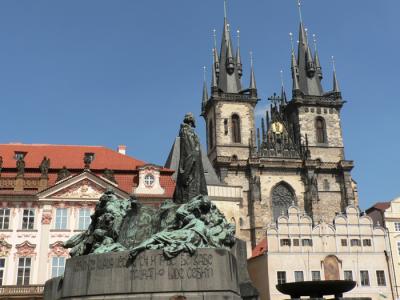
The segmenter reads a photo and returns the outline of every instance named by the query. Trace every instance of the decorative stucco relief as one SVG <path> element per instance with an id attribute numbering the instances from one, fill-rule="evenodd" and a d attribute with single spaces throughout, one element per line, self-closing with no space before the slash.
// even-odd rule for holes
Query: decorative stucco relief
<path id="1" fill-rule="evenodd" d="M 91 181 L 86 179 L 85 179 L 62 190 L 51 196 L 57 198 L 62 198 L 66 199 L 71 198 L 86 198 L 99 199 L 103 193 L 104 193 L 105 189 L 100 187 Z"/>
<path id="2" fill-rule="evenodd" d="M 5 240 L 0 240 L 0 257 L 4 257 L 8 256 L 12 247 L 12 245 L 7 243 Z"/>
<path id="3" fill-rule="evenodd" d="M 22 257 L 31 257 L 36 256 L 36 254 L 35 250 L 36 246 L 35 244 L 31 244 L 29 241 L 25 241 L 25 242 L 15 246 L 17 250 L 15 256 Z"/>

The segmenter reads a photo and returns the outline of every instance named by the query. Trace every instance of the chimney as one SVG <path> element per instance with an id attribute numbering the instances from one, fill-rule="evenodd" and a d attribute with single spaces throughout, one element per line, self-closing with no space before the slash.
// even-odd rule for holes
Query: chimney
<path id="1" fill-rule="evenodd" d="M 126 151 L 127 147 L 126 145 L 119 145 L 118 148 L 118 152 L 121 154 L 126 155 Z"/>

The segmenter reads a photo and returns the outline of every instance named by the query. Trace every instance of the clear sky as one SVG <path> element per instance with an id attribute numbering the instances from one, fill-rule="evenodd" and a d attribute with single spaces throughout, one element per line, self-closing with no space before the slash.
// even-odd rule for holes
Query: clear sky
<path id="1" fill-rule="evenodd" d="M 0 5 L 0 75 L 1 127 L 0 142 L 47 143 L 68 144 L 104 145 L 115 149 L 118 144 L 127 144 L 129 155 L 154 163 L 163 164 L 167 156 L 184 114 L 190 110 L 199 116 L 204 65 L 211 66 L 212 31 L 216 27 L 219 41 L 223 22 L 223 0 L 156 0 L 152 1 L 128 0 L 1 0 Z M 400 195 L 400 183 L 398 173 L 400 165 L 400 141 L 398 117 L 400 109 L 399 87 L 400 83 L 400 17 L 400 1 L 396 0 L 322 0 L 303 0 L 303 17 L 310 34 L 316 33 L 325 77 L 324 84 L 327 91 L 332 86 L 330 56 L 335 55 L 343 97 L 348 101 L 342 112 L 343 130 L 347 158 L 355 161 L 354 178 L 358 183 L 362 209 L 377 201 L 386 201 Z M 295 0 L 229 0 L 228 5 L 228 16 L 232 31 L 241 30 L 241 45 L 245 68 L 244 85 L 248 83 L 249 51 L 253 50 L 257 83 L 262 100 L 256 109 L 260 113 L 267 105 L 266 98 L 280 88 L 279 70 L 284 69 L 286 86 L 290 87 L 290 43 L 288 34 L 291 30 L 297 35 L 299 19 Z M 204 121 L 198 116 L 198 131 L 204 144 Z"/>

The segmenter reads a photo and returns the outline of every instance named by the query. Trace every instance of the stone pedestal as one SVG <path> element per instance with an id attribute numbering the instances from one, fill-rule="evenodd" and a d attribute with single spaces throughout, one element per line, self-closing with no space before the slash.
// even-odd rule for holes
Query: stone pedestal
<path id="1" fill-rule="evenodd" d="M 124 299 L 157 300 L 187 299 L 196 300 L 241 300 L 236 258 L 229 251 L 221 249 L 198 249 L 195 255 L 182 254 L 171 260 L 165 260 L 161 250 L 147 251 L 139 255 L 131 266 L 126 267 L 129 252 L 110 253 L 104 254 L 83 256 L 69 259 L 66 265 L 64 279 L 55 278 L 46 282 L 44 300 L 68 300 L 89 299 L 94 300 L 107 299 L 120 300 Z M 187 298 L 179 298 L 180 295 Z"/>

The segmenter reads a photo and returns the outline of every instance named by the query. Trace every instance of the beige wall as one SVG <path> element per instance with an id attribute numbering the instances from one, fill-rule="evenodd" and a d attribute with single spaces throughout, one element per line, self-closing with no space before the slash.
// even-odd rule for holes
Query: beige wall
<path id="1" fill-rule="evenodd" d="M 323 260 L 328 256 L 333 255 L 338 258 L 340 279 L 344 279 L 344 271 L 352 271 L 354 280 L 359 284 L 352 292 L 346 294 L 347 297 L 370 297 L 374 300 L 382 299 L 380 293 L 386 296 L 386 299 L 392 299 L 390 278 L 385 253 L 388 249 L 388 242 L 385 229 L 381 227 L 374 227 L 371 219 L 367 216 L 360 216 L 360 212 L 356 207 L 348 206 L 345 214 L 336 216 L 332 223 L 322 222 L 313 227 L 312 220 L 297 207 L 290 207 L 288 217 L 280 217 L 276 225 L 270 225 L 267 229 L 268 250 L 263 256 L 268 261 L 258 264 L 249 259 L 249 271 L 256 285 L 261 291 L 269 291 L 262 295 L 262 300 L 275 300 L 288 299 L 276 289 L 278 271 L 285 271 L 287 282 L 295 282 L 294 271 L 302 271 L 304 275 L 304 280 L 311 280 L 311 271 L 319 271 L 323 280 L 324 278 Z M 360 273 L 363 269 L 369 272 L 370 286 L 360 286 Z M 378 286 L 376 275 L 376 271 L 385 271 L 386 286 Z M 312 246 L 306 246 L 302 245 L 302 239 L 312 239 Z M 351 246 L 351 239 L 357 239 L 361 241 L 361 246 Z M 281 239 L 290 239 L 292 245 L 286 246 L 281 245 Z M 371 240 L 371 246 L 364 244 L 363 240 Z M 299 239 L 299 246 L 294 245 L 294 239 Z M 347 240 L 347 246 L 342 246 L 342 240 Z M 263 285 L 269 285 L 268 289 Z M 264 280 L 261 278 L 269 278 Z"/>
<path id="2" fill-rule="evenodd" d="M 386 210 L 384 214 L 385 226 L 388 230 L 390 246 L 392 255 L 391 257 L 392 261 L 393 269 L 393 284 L 397 297 L 400 297 L 400 230 L 396 230 L 396 223 L 400 223 L 400 198 L 395 198 L 391 203 L 390 207 Z"/>

